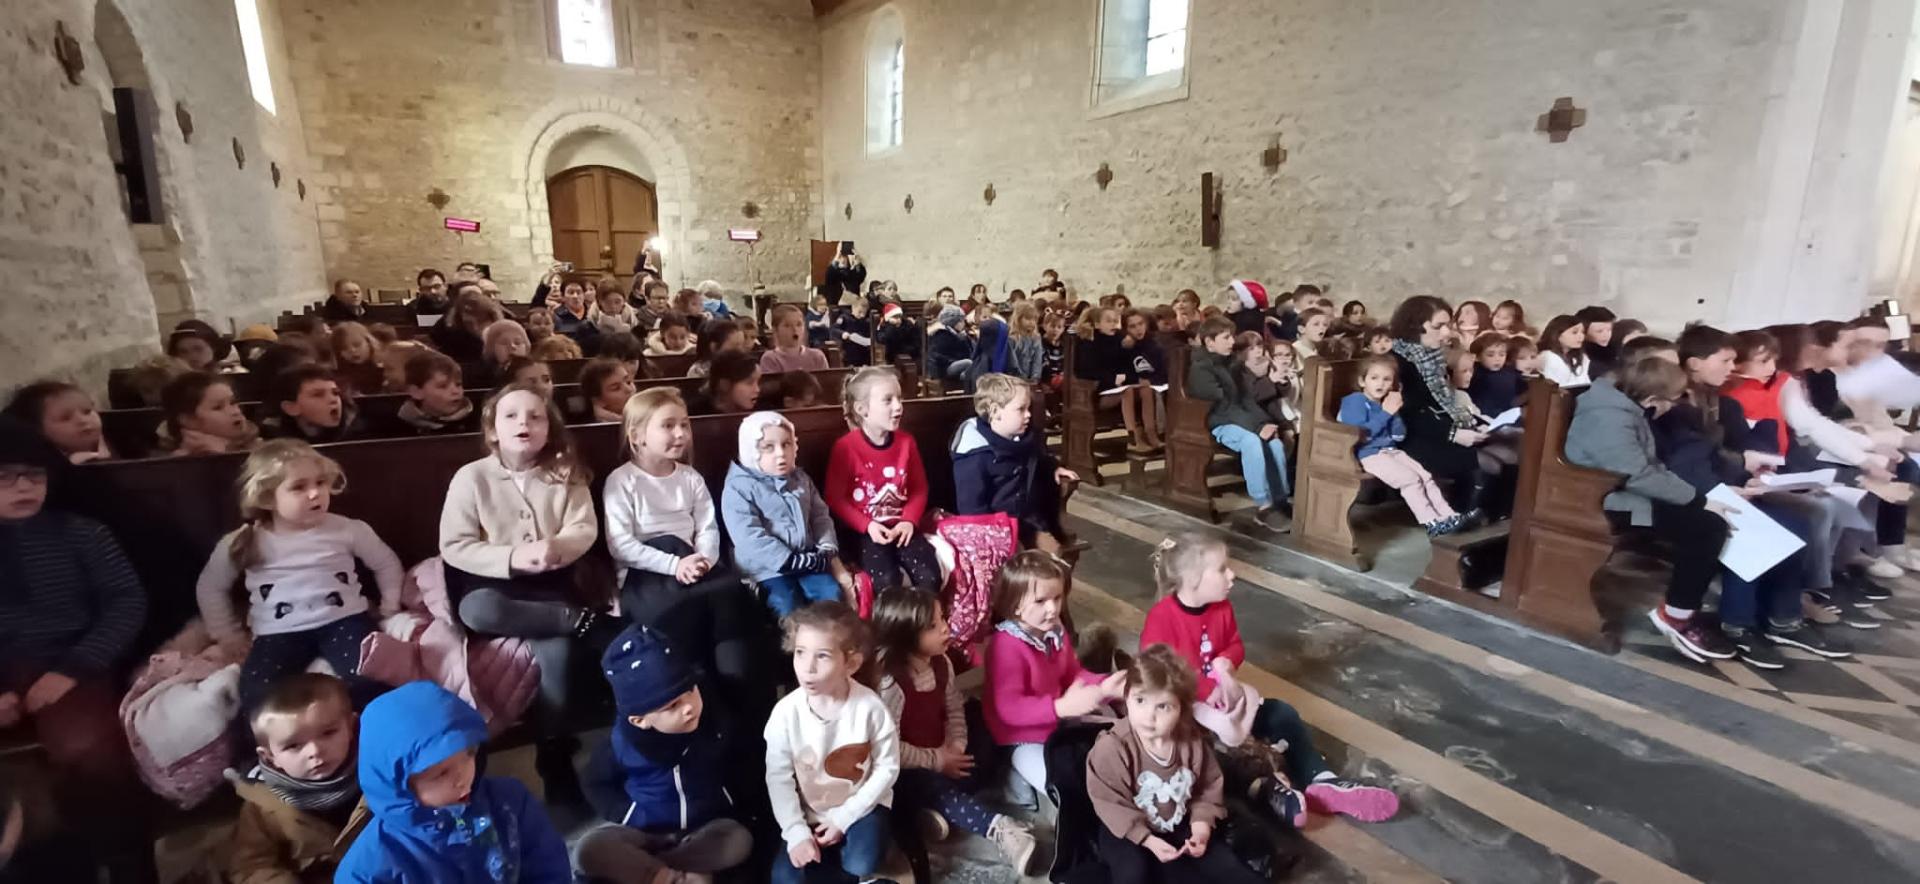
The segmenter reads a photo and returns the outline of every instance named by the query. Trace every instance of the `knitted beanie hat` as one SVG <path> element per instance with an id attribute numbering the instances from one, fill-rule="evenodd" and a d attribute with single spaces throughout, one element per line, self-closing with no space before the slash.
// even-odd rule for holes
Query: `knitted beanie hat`
<path id="1" fill-rule="evenodd" d="M 937 324 L 951 328 L 956 328 L 964 322 L 965 316 L 964 312 L 957 306 L 948 305 L 942 308 L 937 315 Z"/>
<path id="2" fill-rule="evenodd" d="M 765 429 L 772 426 L 783 426 L 788 430 L 790 437 L 795 435 L 795 430 L 790 421 L 779 412 L 771 411 L 761 411 L 750 414 L 741 422 L 738 438 L 738 454 L 739 462 L 743 467 L 758 471 L 759 454 L 758 447 Z"/>
<path id="3" fill-rule="evenodd" d="M 648 714 L 663 707 L 696 685 L 700 672 L 691 655 L 678 652 L 665 635 L 640 624 L 633 624 L 624 629 L 603 654 L 602 669 L 611 687 L 621 717 Z"/>
<path id="4" fill-rule="evenodd" d="M 1230 282 L 1230 287 L 1237 294 L 1242 309 L 1265 310 L 1269 303 L 1267 292 L 1264 286 L 1258 282 L 1237 279 Z"/>

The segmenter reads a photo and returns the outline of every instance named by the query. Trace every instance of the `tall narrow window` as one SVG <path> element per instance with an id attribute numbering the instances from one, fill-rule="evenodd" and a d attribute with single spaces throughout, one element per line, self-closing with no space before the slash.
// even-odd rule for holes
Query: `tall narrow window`
<path id="1" fill-rule="evenodd" d="M 259 105 L 271 114 L 277 114 L 262 25 L 256 0 L 234 0 L 237 20 L 241 38 L 241 44 L 252 96 Z"/>
<path id="2" fill-rule="evenodd" d="M 1177 70 L 1184 67 L 1186 49 L 1189 0 L 1149 0 L 1145 44 L 1145 61 L 1144 74 L 1148 77 Z"/>
<path id="3" fill-rule="evenodd" d="M 1100 30 L 1092 98 L 1096 113 L 1118 112 L 1187 96 L 1187 60 L 1192 0 L 1095 0 Z"/>
<path id="4" fill-rule="evenodd" d="M 614 0 L 553 0 L 557 5 L 558 48 L 561 60 L 566 63 L 610 68 L 618 64 L 613 7 Z"/>
<path id="5" fill-rule="evenodd" d="M 888 78 L 889 132 L 886 146 L 898 146 L 902 143 L 904 76 L 904 40 L 895 42 L 891 56 Z"/>
<path id="6" fill-rule="evenodd" d="M 879 153 L 901 147 L 904 142 L 905 43 L 903 22 L 897 10 L 889 6 L 876 12 L 869 24 L 866 54 L 866 143 L 868 154 Z"/>

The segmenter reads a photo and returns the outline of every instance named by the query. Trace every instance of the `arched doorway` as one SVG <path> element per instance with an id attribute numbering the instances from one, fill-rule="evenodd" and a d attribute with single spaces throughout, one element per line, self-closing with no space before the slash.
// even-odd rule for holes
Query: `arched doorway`
<path id="1" fill-rule="evenodd" d="M 547 178 L 547 195 L 555 261 L 573 262 L 576 274 L 592 277 L 610 273 L 620 279 L 622 287 L 630 287 L 637 256 L 659 231 L 657 198 L 653 184 L 619 169 L 601 165 L 586 165 L 567 169 Z"/>

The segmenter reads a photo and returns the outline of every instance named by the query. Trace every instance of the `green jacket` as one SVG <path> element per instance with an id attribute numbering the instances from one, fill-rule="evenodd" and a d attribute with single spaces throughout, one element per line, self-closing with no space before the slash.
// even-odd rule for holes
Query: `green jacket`
<path id="1" fill-rule="evenodd" d="M 1266 415 L 1245 385 L 1241 384 L 1228 357 L 1214 355 L 1199 346 L 1192 349 L 1191 365 L 1187 381 L 1187 395 L 1212 402 L 1208 416 L 1209 429 L 1232 425 L 1257 433 L 1262 426 L 1273 422 Z"/>

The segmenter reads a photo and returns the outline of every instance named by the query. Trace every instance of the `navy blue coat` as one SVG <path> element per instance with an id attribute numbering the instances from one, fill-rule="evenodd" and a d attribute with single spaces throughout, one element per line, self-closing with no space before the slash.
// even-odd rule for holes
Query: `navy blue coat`
<path id="1" fill-rule="evenodd" d="M 986 418 L 977 417 L 961 423 L 950 445 L 955 479 L 956 511 L 962 515 L 1005 513 L 1019 521 L 1025 529 L 1054 532 L 1059 530 L 1059 490 L 1054 475 L 1058 463 L 1045 447 L 1041 432 L 1032 429 L 1015 440 L 994 434 Z"/>

